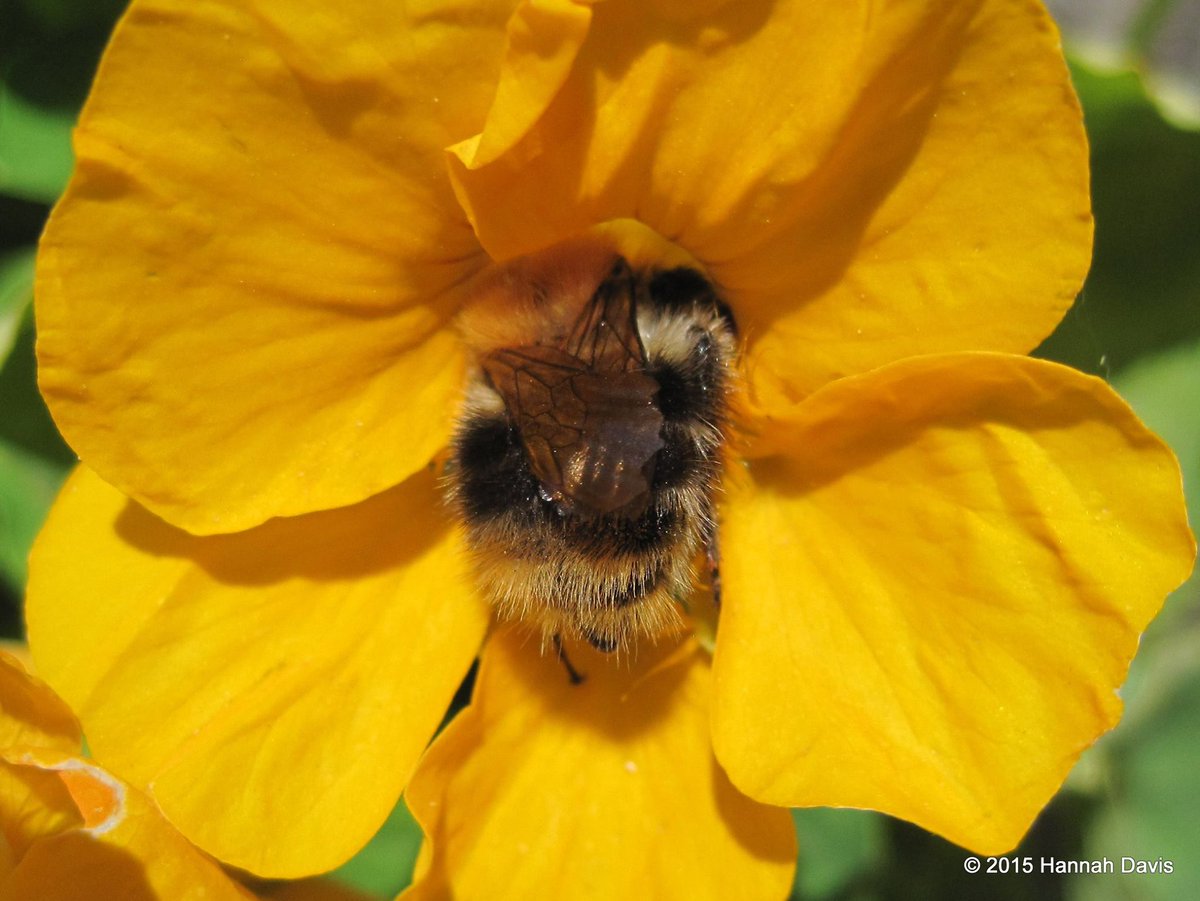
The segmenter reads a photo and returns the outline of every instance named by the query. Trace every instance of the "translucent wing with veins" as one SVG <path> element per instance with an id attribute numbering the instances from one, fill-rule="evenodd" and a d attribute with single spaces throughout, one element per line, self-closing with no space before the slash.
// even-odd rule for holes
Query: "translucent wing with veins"
<path id="1" fill-rule="evenodd" d="M 662 447 L 662 416 L 654 401 L 660 386 L 646 371 L 646 357 L 636 325 L 636 283 L 627 263 L 621 259 L 594 293 L 561 346 L 533 345 L 497 350 L 484 357 L 483 368 L 513 417 L 533 471 L 547 497 L 575 513 L 604 515 L 629 506 L 650 493 L 655 456 Z"/>

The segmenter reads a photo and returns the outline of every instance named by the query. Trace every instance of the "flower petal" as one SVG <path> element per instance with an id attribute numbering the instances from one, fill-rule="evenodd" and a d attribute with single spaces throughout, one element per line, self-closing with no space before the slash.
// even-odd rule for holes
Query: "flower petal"
<path id="1" fill-rule="evenodd" d="M 40 379 L 57 423 L 81 457 L 114 484 L 166 519 L 198 534 L 241 530 L 270 518 L 351 504 L 404 480 L 445 444 L 461 384 L 462 356 L 448 320 L 458 303 L 458 286 L 486 262 L 445 178 L 443 146 L 471 135 L 485 115 L 503 48 L 503 26 L 512 2 L 437 3 L 419 14 L 376 3 L 261 2 L 137 0 L 117 29 L 76 134 L 77 171 L 42 241 L 37 280 Z"/>
<path id="2" fill-rule="evenodd" d="M 0 756 L 16 749 L 43 748 L 69 753 L 80 751 L 82 740 L 78 722 L 64 703 L 42 682 L 28 675 L 15 659 L 7 654 L 0 654 Z M 78 824 L 80 818 L 65 788 L 57 778 L 0 761 L 0 877 L 4 876 L 23 856 L 35 840 Z"/>
<path id="3" fill-rule="evenodd" d="M 1 887 L 21 860 L 38 841 L 80 825 L 81 818 L 65 786 L 56 776 L 9 763 L 7 758 L 11 749 L 0 748 L 0 885 Z"/>
<path id="4" fill-rule="evenodd" d="M 512 150 L 519 140 L 532 128 L 561 88 L 570 71 L 576 55 L 586 36 L 591 19 L 590 7 L 575 0 L 523 0 L 508 23 L 505 57 L 488 118 L 481 133 L 451 149 L 468 168 L 477 168 Z"/>
<path id="5" fill-rule="evenodd" d="M 5 655 L 0 655 L 0 851 L 0 899 L 52 901 L 56 899 L 203 898 L 246 898 L 250 896 L 170 827 L 152 804 L 105 771 L 79 756 L 79 726 L 64 703 L 40 681 L 28 675 Z"/>
<path id="6" fill-rule="evenodd" d="M 1088 265 L 1091 229 L 1084 134 L 1052 23 L 1038 3 L 1001 0 L 835 4 L 780 2 L 713 3 L 699 16 L 677 3 L 612 2 L 596 5 L 592 25 L 571 73 L 535 125 L 508 152 L 480 163 L 459 150 L 450 167 L 457 192 L 489 253 L 502 258 L 541 248 L 607 220 L 637 218 L 692 253 L 721 284 L 749 341 L 751 375 L 761 405 L 783 406 L 830 379 L 918 353 L 972 348 L 1026 351 L 1047 334 L 1073 300 Z M 487 123 L 509 121 L 500 104 L 513 103 L 512 117 L 527 115 L 521 100 L 498 94 Z M 506 72 L 523 64 L 509 57 Z"/>
<path id="7" fill-rule="evenodd" d="M 365 893 L 331 879 L 311 878 L 297 881 L 273 882 L 256 890 L 258 895 L 264 901 L 377 901 L 378 895 Z"/>
<path id="8" fill-rule="evenodd" d="M 62 778 L 79 804 L 85 825 L 43 838 L 31 846 L 0 889 L 0 901 L 36 898 L 42 901 L 118 901 L 161 898 L 175 901 L 236 899 L 246 901 L 254 897 L 234 881 L 214 862 L 192 846 L 165 820 L 152 801 L 85 759 L 45 750 L 22 754 L 19 767 L 46 776 Z M 87 820 L 97 799 L 104 799 L 106 814 L 95 822 Z M 7 754 L 7 765 L 15 765 L 18 759 Z"/>
<path id="9" fill-rule="evenodd" d="M 79 751 L 82 737 L 78 721 L 67 705 L 42 681 L 28 674 L 16 658 L 6 653 L 0 653 L 0 748 L 27 746 L 54 748 L 63 751 Z"/>
<path id="10" fill-rule="evenodd" d="M 342 862 L 367 841 L 392 808 L 474 655 L 486 629 L 487 609 L 474 595 L 456 534 L 438 522 L 440 501 L 430 472 L 355 507 L 273 522 L 239 535 L 196 538 L 164 524 L 82 469 L 66 485 L 32 554 L 28 617 L 32 649 L 40 671 L 78 710 L 95 757 L 153 795 L 166 814 L 189 838 L 221 859 L 261 875 L 292 877 L 326 870 Z"/>
<path id="11" fill-rule="evenodd" d="M 417 883 L 406 898 L 447 897 L 510 899 L 655 897 L 674 898 L 786 897 L 796 856 L 789 813 L 757 805 L 734 790 L 714 759 L 708 739 L 709 670 L 694 642 L 640 648 L 637 660 L 618 660 L 579 645 L 568 648 L 570 660 L 587 678 L 572 686 L 562 663 L 514 630 L 505 630 L 488 642 L 472 702 L 430 747 L 406 793 L 406 801 L 428 837 Z"/>
<path id="12" fill-rule="evenodd" d="M 1103 382 L 1054 364 L 1004 355 L 964 354 L 919 358 L 829 385 L 778 423 L 780 454 L 752 463 L 753 486 L 731 484 L 721 532 L 726 595 L 715 658 L 714 740 L 718 756 L 742 791 L 769 804 L 869 807 L 899 816 L 985 854 L 1012 848 L 1087 745 L 1117 722 L 1121 705 L 1116 693 L 1145 626 L 1189 570 L 1196 549 L 1187 526 L 1176 459 Z"/>

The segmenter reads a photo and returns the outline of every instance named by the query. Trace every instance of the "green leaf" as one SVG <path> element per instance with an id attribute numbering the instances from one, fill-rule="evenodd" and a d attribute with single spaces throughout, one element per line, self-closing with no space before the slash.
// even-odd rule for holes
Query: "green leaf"
<path id="1" fill-rule="evenodd" d="M 0 82 L 0 191 L 30 200 L 52 203 L 62 191 L 73 166 L 70 138 L 76 111 L 39 106 L 27 100 L 6 82 Z"/>
<path id="2" fill-rule="evenodd" d="M 32 247 L 0 256 L 0 366 L 2 366 L 14 344 L 24 316 L 32 298 L 35 251 Z"/>
<path id="3" fill-rule="evenodd" d="M 71 130 L 85 97 L 109 31 L 123 3 L 106 0 L 87 2 L 83 0 L 3 0 L 3 24 L 0 28 L 0 193 L 28 200 L 50 204 L 60 195 L 72 168 Z"/>
<path id="4" fill-rule="evenodd" d="M 0 574 L 19 596 L 25 583 L 28 552 L 66 473 L 65 468 L 0 439 Z"/>
<path id="5" fill-rule="evenodd" d="M 126 5 L 126 0 L 21 0 L 22 5 L 30 17 L 43 29 L 49 31 L 64 31 L 95 27 L 107 30 Z"/>
<path id="6" fill-rule="evenodd" d="M 1083 370 L 1108 376 L 1146 355 L 1200 338 L 1200 256 L 1196 252 L 1196 223 L 1200 221 L 1200 133 L 1179 131 L 1169 126 L 1148 102 L 1133 76 L 1102 76 L 1077 68 L 1072 71 L 1083 105 L 1091 146 L 1092 181 L 1096 236 L 1092 269 L 1077 304 L 1037 353 Z"/>
<path id="7" fill-rule="evenodd" d="M 375 836 L 357 855 L 330 875 L 332 879 L 362 891 L 388 898 L 393 897 L 411 882 L 413 870 L 423 836 L 420 828 L 401 799 Z"/>
<path id="8" fill-rule="evenodd" d="M 855 881 L 861 882 L 881 861 L 886 844 L 882 818 L 874 812 L 846 809 L 814 808 L 792 811 L 800 849 L 793 891 L 794 899 L 826 899 L 842 891 Z"/>

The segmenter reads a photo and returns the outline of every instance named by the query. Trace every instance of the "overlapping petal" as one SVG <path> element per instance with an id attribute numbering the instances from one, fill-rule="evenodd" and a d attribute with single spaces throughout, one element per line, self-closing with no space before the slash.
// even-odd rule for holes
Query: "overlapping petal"
<path id="1" fill-rule="evenodd" d="M 1189 571 L 1196 550 L 1186 523 L 1177 461 L 1102 381 L 1053 364 L 1006 355 L 966 354 L 917 358 L 830 385 L 774 423 L 776 454 L 751 463 L 752 482 L 730 484 L 722 531 L 726 595 L 715 658 L 714 740 L 718 756 L 739 788 L 757 799 L 776 804 L 868 807 L 889 812 L 983 853 L 1009 851 L 1059 785 L 1081 750 L 1117 721 L 1121 707 L 1117 692 L 1145 625 Z"/>
<path id="2" fill-rule="evenodd" d="M 151 800 L 83 758 L 43 749 L 0 754 L 4 769 L 58 779 L 65 786 L 83 821 L 78 826 L 38 839 L 0 886 L 1 901 L 120 901 L 166 899 L 173 901 L 251 901 L 252 895 L 228 876 L 219 865 L 190 844 L 165 819 Z"/>
<path id="3" fill-rule="evenodd" d="M 472 167 L 479 167 L 509 151 L 526 135 L 556 96 L 570 73 L 575 57 L 587 34 L 591 19 L 591 6 L 574 0 L 527 0 L 519 5 L 507 26 L 506 53 L 487 120 L 481 133 L 474 135 L 454 149 L 455 153 L 467 160 Z"/>
<path id="4" fill-rule="evenodd" d="M 488 251 L 500 259 L 548 245 L 607 220 L 636 218 L 691 252 L 721 284 L 748 338 L 748 371 L 761 404 L 780 408 L 835 376 L 865 370 L 912 354 L 963 349 L 1028 350 L 1050 331 L 1075 296 L 1087 266 L 1090 230 L 1084 135 L 1052 23 L 1033 0 L 992 0 L 834 4 L 778 2 L 683 4 L 613 0 L 594 6 L 592 26 L 562 87 L 543 111 L 540 98 L 499 94 L 487 122 L 532 121 L 524 136 L 500 156 L 473 152 L 489 143 L 490 133 L 456 148 L 451 170 L 457 191 Z"/>
<path id="5" fill-rule="evenodd" d="M 78 454 L 114 484 L 166 519 L 197 533 L 234 532 L 268 519 L 353 503 L 404 480 L 444 445 L 462 381 L 461 353 L 448 324 L 461 284 L 486 262 L 446 180 L 442 148 L 477 131 L 494 89 L 510 2 L 476 2 L 414 10 L 371 2 L 323 3 L 147 0 L 135 3 L 116 31 L 76 135 L 77 171 L 43 238 L 36 285 L 41 384 L 57 422 Z"/>
<path id="6" fill-rule="evenodd" d="M 176 899 L 246 899 L 251 897 L 206 856 L 194 849 L 166 821 L 150 801 L 79 755 L 81 741 L 78 723 L 64 703 L 44 684 L 29 675 L 11 657 L 0 656 L 0 851 L 0 899 L 52 901 L 98 901 L 165 898 Z"/>
<path id="7" fill-rule="evenodd" d="M 67 706 L 44 684 L 28 675 L 15 658 L 0 653 L 0 754 L 16 749 L 46 749 L 62 753 L 78 753 L 82 740 L 79 724 Z M 37 839 L 72 827 L 78 823 L 79 815 L 63 785 L 54 777 L 0 765 L 0 853 L 0 877 L 7 876 Z"/>
<path id="8" fill-rule="evenodd" d="M 734 789 L 714 759 L 708 737 L 709 668 L 693 641 L 639 647 L 636 659 L 615 661 L 581 645 L 569 648 L 570 660 L 587 677 L 581 685 L 572 685 L 562 664 L 515 630 L 506 630 L 488 641 L 472 702 L 431 746 L 405 796 L 427 837 L 417 883 L 404 898 L 589 899 L 628 898 L 783 898 L 787 893 L 794 864 L 794 835 L 789 814 L 753 803 Z"/>
<path id="9" fill-rule="evenodd" d="M 274 882 L 255 893 L 264 901 L 377 901 L 377 895 L 369 895 L 331 879 L 312 878 L 298 881 Z"/>
<path id="10" fill-rule="evenodd" d="M 82 733 L 74 714 L 44 683 L 28 675 L 18 660 L 7 653 L 0 653 L 0 695 L 3 699 L 3 714 L 0 718 L 0 747 L 33 746 L 68 751 L 79 750 Z"/>
<path id="11" fill-rule="evenodd" d="M 150 788 L 167 816 L 190 838 L 222 859 L 262 875 L 296 876 L 330 869 L 364 844 L 393 805 L 481 642 L 488 613 L 473 594 L 455 533 L 438 520 L 440 500 L 429 472 L 356 507 L 273 522 L 236 536 L 193 537 L 160 521 L 83 468 L 69 480 L 32 554 L 27 621 L 39 670 L 79 711 L 95 756 L 140 787 Z"/>

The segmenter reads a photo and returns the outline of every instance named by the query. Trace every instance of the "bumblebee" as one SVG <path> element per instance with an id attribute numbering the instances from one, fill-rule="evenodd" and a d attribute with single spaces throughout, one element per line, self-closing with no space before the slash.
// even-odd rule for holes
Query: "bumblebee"
<path id="1" fill-rule="evenodd" d="M 730 312 L 704 275 L 691 268 L 635 268 L 612 247 L 578 242 L 517 261 L 485 288 L 461 319 L 464 335 L 475 351 L 471 381 L 452 443 L 447 482 L 449 500 L 464 522 L 479 584 L 502 617 L 529 623 L 561 651 L 561 637 L 581 638 L 603 652 L 626 651 L 639 636 L 653 636 L 679 623 L 679 605 L 695 588 L 694 562 L 706 548 L 716 587 L 714 491 L 719 487 L 736 349 L 736 329 Z"/>

